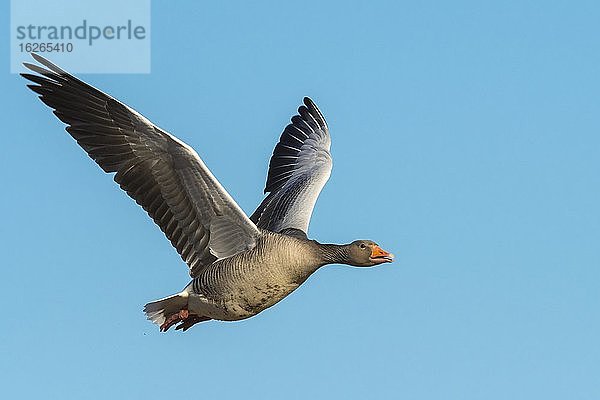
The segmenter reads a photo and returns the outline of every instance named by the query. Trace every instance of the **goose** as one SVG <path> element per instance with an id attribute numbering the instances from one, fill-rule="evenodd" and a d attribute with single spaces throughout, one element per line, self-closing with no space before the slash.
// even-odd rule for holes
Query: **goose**
<path id="1" fill-rule="evenodd" d="M 70 74 L 35 52 L 31 55 L 37 63 L 23 63 L 32 73 L 21 73 L 31 83 L 27 84 L 66 126 L 66 130 L 105 173 L 114 173 L 114 179 L 122 189 L 144 209 L 166 236 L 188 267 L 192 280 L 179 293 L 145 304 L 144 314 L 164 332 L 174 325 L 184 332 L 197 323 L 210 320 L 235 321 L 251 317 L 274 305 L 294 291 L 312 274 L 326 264 L 341 264 L 359 267 L 371 267 L 393 261 L 394 256 L 371 240 L 356 240 L 348 244 L 325 244 L 307 238 L 308 226 L 316 200 L 331 173 L 330 134 L 325 118 L 315 103 L 307 96 L 281 135 L 270 160 L 263 200 L 251 216 L 247 216 L 219 182 L 192 148 L 174 136 L 155 125 L 132 108 Z"/>

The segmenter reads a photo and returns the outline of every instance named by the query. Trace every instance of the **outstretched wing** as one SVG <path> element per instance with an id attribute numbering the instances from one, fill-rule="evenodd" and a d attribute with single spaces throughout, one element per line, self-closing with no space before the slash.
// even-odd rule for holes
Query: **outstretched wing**
<path id="1" fill-rule="evenodd" d="M 108 95 L 69 74 L 39 55 L 32 54 L 35 60 L 45 67 L 25 62 L 26 67 L 39 75 L 23 73 L 23 77 L 35 83 L 27 86 L 40 95 L 40 99 L 54 110 L 54 114 L 67 125 L 66 130 L 101 168 L 108 173 L 116 173 L 114 179 L 127 194 L 143 207 L 164 233 L 189 267 L 191 276 L 195 276 L 205 267 L 218 258 L 224 258 L 253 247 L 259 231 L 212 174 L 193 149 L 175 137 L 160 129 L 134 110 Z"/>
<path id="2" fill-rule="evenodd" d="M 304 105 L 299 107 L 298 114 L 292 117 L 291 122 L 284 130 L 278 143 L 275 148 L 270 161 L 265 193 L 269 193 L 250 218 L 258 227 L 276 232 L 287 230 L 299 230 L 306 234 L 315 203 L 322 189 L 330 176 L 332 167 L 332 159 L 330 153 L 330 135 L 325 119 L 315 103 L 310 98 L 304 97 Z"/>

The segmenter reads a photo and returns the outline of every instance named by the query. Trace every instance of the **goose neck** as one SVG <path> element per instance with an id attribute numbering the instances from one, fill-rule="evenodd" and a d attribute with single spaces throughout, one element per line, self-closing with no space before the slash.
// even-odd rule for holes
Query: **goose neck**
<path id="1" fill-rule="evenodd" d="M 348 245 L 328 244 L 322 244 L 318 244 L 323 265 L 330 264 L 349 264 L 350 262 L 348 250 Z"/>

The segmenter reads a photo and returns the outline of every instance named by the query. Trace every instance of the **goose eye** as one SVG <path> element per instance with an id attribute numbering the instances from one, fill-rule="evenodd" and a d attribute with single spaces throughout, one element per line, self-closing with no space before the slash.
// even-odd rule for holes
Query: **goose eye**
<path id="1" fill-rule="evenodd" d="M 362 249 L 366 248 L 366 246 L 363 242 L 361 245 L 360 243 L 360 248 Z"/>

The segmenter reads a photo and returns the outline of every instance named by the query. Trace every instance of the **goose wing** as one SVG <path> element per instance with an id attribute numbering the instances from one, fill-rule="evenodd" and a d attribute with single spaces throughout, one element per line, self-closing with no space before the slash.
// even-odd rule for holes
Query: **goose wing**
<path id="1" fill-rule="evenodd" d="M 189 267 L 191 276 L 195 276 L 205 267 L 219 258 L 225 258 L 244 250 L 254 247 L 259 231 L 217 180 L 192 148 L 155 125 L 134 110 L 110 96 L 76 78 L 40 56 L 33 53 L 33 58 L 43 66 L 25 63 L 26 67 L 37 74 L 21 74 L 34 83 L 27 86 L 38 94 L 41 100 L 54 110 L 54 114 L 67 125 L 66 130 L 99 166 L 107 173 L 116 173 L 114 179 L 149 215 L 164 233 Z"/>
<path id="2" fill-rule="evenodd" d="M 298 114 L 291 118 L 291 122 L 284 130 L 273 152 L 270 162 L 266 185 L 264 192 L 268 194 L 250 218 L 260 228 L 276 232 L 286 231 L 305 237 L 315 203 L 322 189 L 330 176 L 332 167 L 332 159 L 330 153 L 330 147 L 331 141 L 327 124 L 322 114 L 314 102 L 310 98 L 304 97 L 304 104 L 299 107 Z"/>

